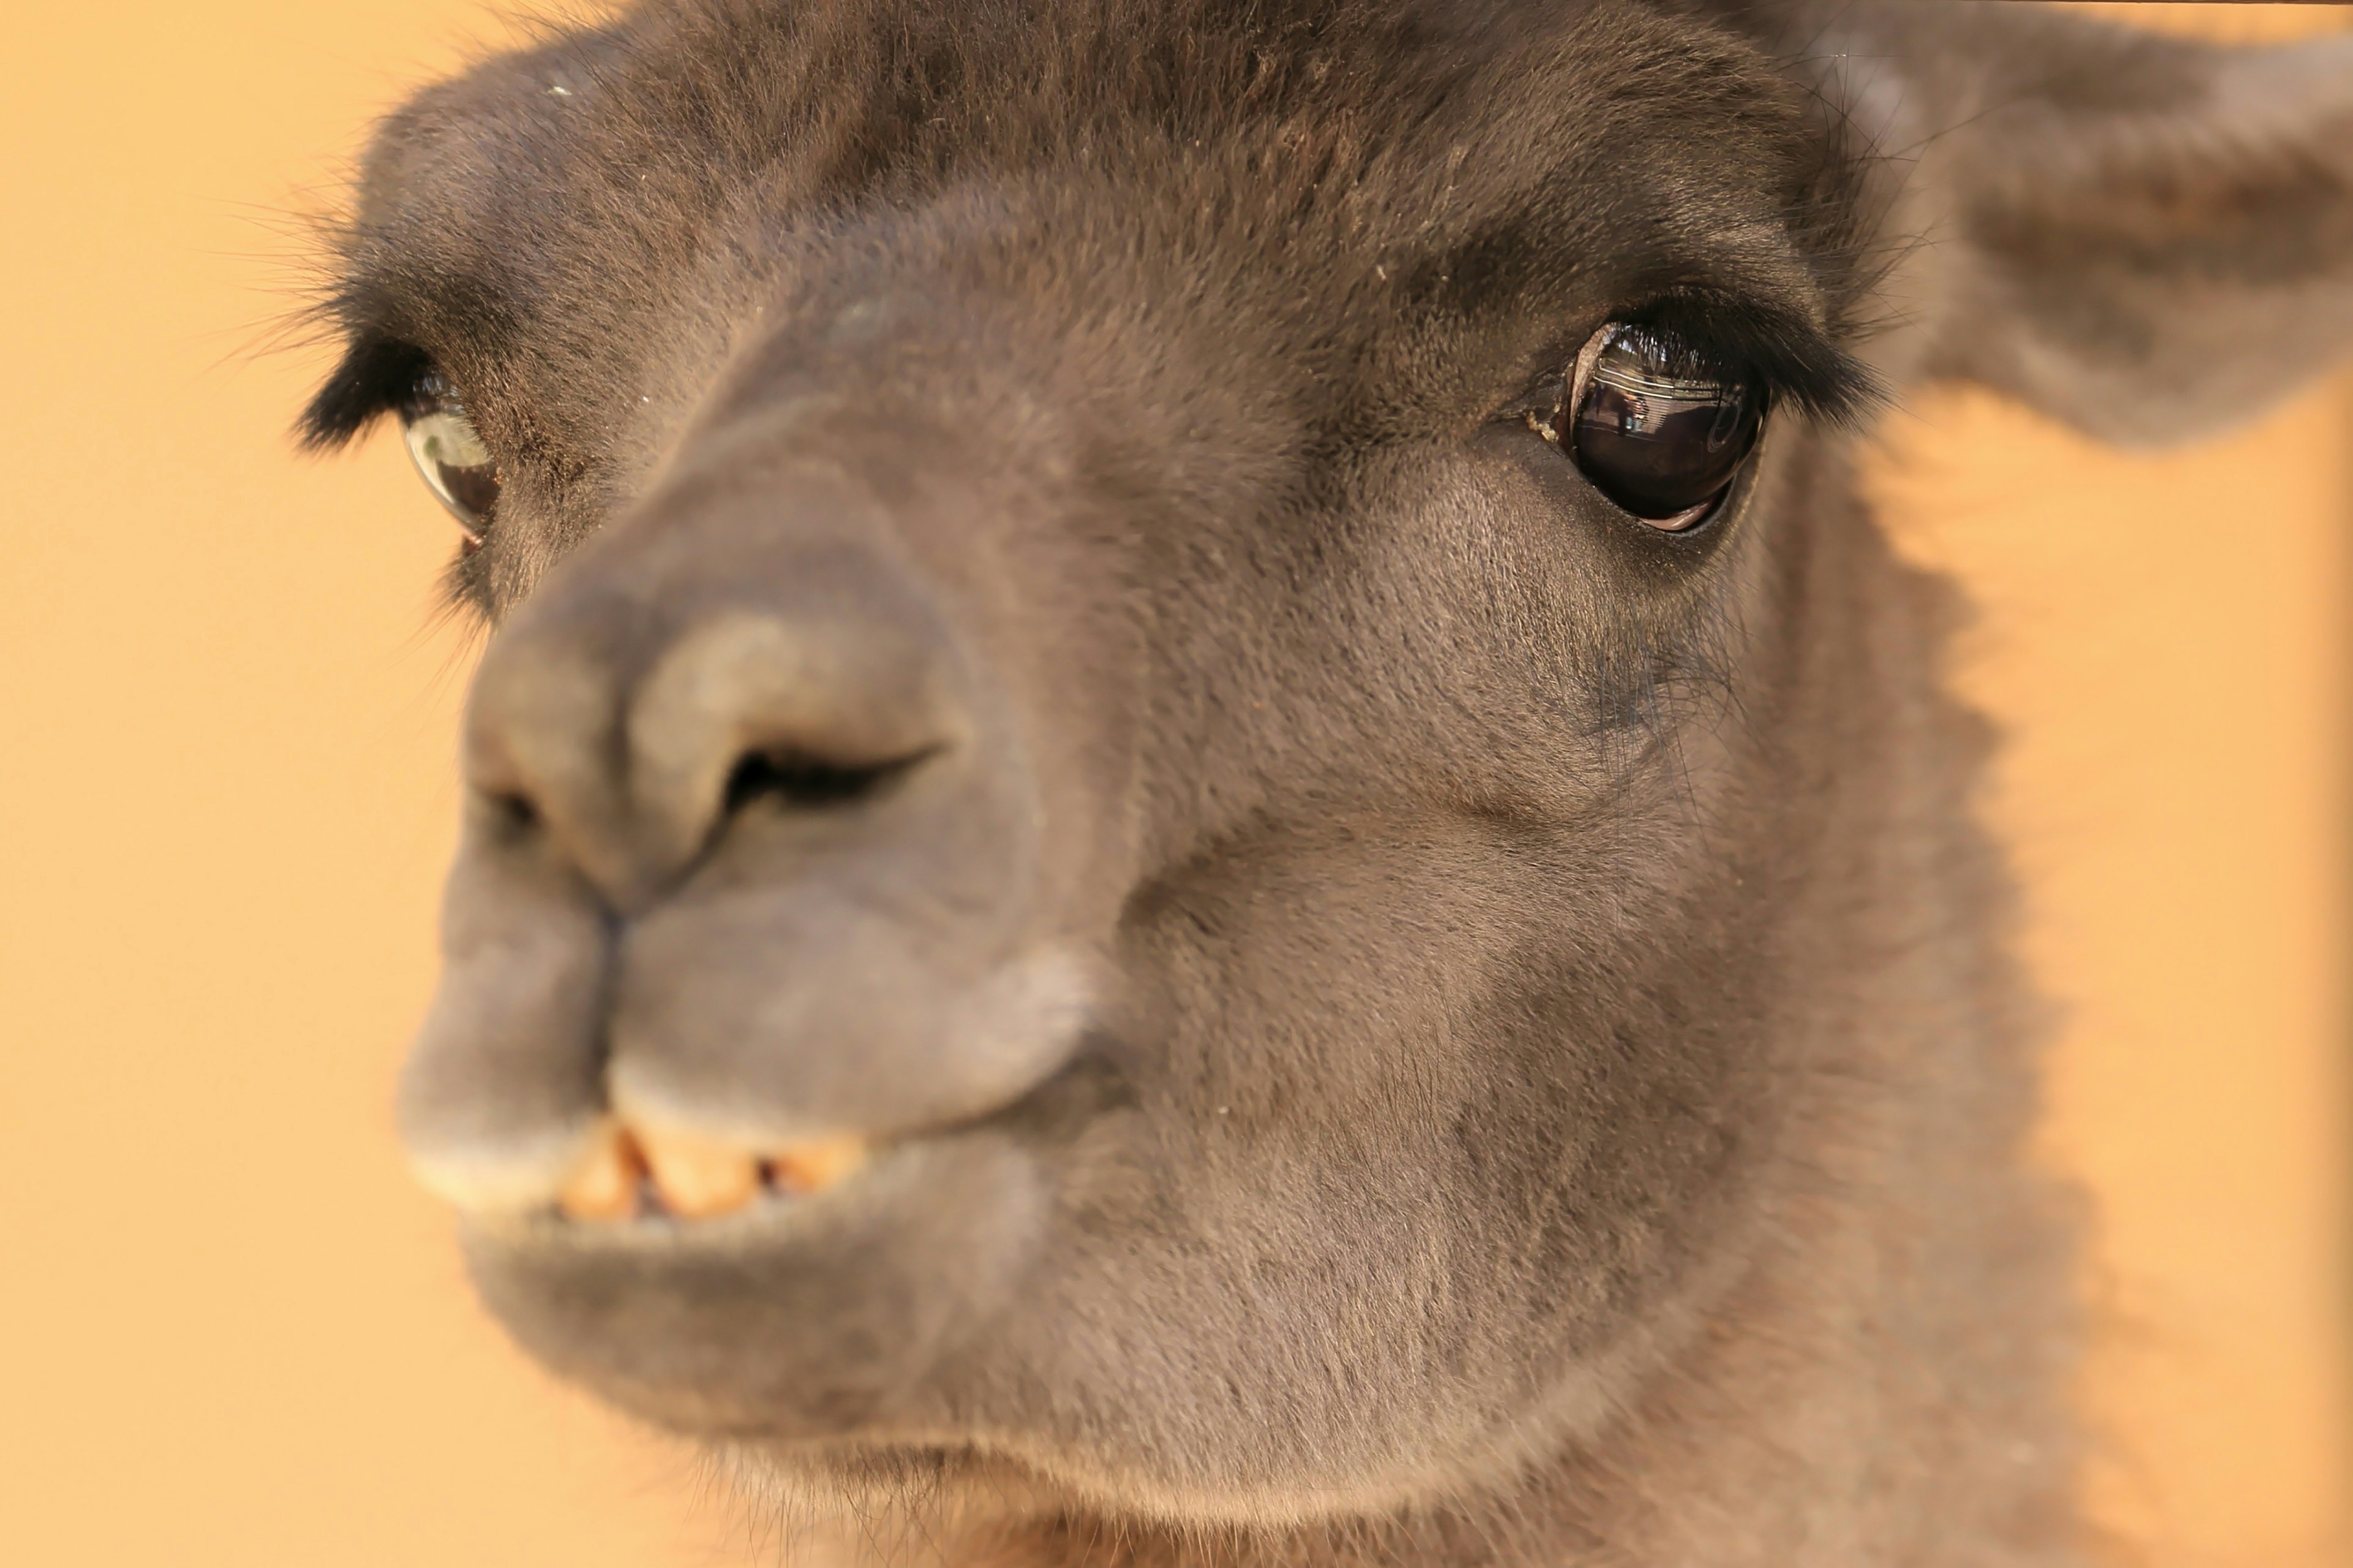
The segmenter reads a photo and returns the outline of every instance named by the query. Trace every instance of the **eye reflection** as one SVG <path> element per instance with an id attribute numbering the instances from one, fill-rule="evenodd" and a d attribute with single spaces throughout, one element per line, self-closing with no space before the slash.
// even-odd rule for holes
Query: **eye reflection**
<path id="1" fill-rule="evenodd" d="M 1685 531 L 1711 516 L 1759 435 L 1766 400 L 1763 385 L 1736 368 L 1710 363 L 1687 342 L 1659 329 L 1615 324 L 1601 329 L 1578 358 L 1554 434 L 1594 486 L 1623 510 L 1662 531 Z"/>
<path id="2" fill-rule="evenodd" d="M 424 374 L 400 410 L 407 449 L 425 483 L 458 522 L 465 537 L 464 549 L 469 553 L 482 545 L 501 485 L 497 465 L 454 389 L 436 372 Z"/>

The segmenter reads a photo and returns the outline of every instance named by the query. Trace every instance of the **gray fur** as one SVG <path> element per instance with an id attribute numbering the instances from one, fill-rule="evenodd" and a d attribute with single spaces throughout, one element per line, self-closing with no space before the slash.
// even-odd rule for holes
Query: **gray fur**
<path id="1" fill-rule="evenodd" d="M 620 1091 L 750 1139 L 851 1126 L 902 1140 L 864 1178 L 789 1213 L 607 1236 L 539 1219 L 469 1226 L 483 1296 L 533 1355 L 648 1419 L 701 1436 L 807 1525 L 808 1550 L 1011 1563 L 2052 1564 L 2077 1561 L 2071 1196 L 2026 1163 L 2038 1016 L 2003 950 L 2010 895 L 1967 806 L 1989 736 L 1936 686 L 1951 592 L 1898 564 L 1854 495 L 1849 453 L 1879 384 L 1974 377 L 2110 438 L 2169 440 L 2252 411 L 2353 340 L 2353 52 L 2224 53 L 2010 6 L 1394 0 L 654 0 L 422 93 L 378 134 L 332 306 L 353 349 L 309 416 L 315 439 L 353 433 L 421 353 L 464 389 L 505 474 L 496 526 L 453 583 L 499 626 L 469 713 L 470 822 L 448 905 L 449 978 L 403 1091 L 406 1133 L 432 1157 L 531 1168 Z M 1762 451 L 1724 520 L 1687 541 L 1634 525 L 1509 411 L 1606 320 L 1666 301 L 1732 320 L 1788 370 Z M 840 808 L 721 803 L 738 751 L 781 742 L 834 758 L 919 757 L 889 789 Z"/>

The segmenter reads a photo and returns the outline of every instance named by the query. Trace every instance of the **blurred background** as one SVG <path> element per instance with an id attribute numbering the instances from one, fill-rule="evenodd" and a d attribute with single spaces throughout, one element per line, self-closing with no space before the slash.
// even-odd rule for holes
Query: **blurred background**
<path id="1" fill-rule="evenodd" d="M 434 580 L 456 536 L 387 436 L 332 462 L 298 458 L 284 431 L 328 358 L 317 344 L 271 347 L 300 296 L 306 212 L 327 210 L 371 117 L 504 31 L 481 0 L 132 0 L 111 5 L 15 7 L 0 106 L 0 427 L 11 456 L 0 498 L 0 1560 L 28 1564 L 635 1568 L 769 1562 L 772 1544 L 707 1489 L 685 1452 L 628 1428 L 528 1367 L 469 1300 L 443 1215 L 404 1177 L 389 1126 L 389 1084 L 430 988 L 436 891 L 454 830 L 453 724 L 472 649 L 434 621 Z M 2353 1476 L 2348 1415 L 2353 1109 L 2348 730 L 2353 714 L 2353 384 L 2340 379 L 2224 442 L 2157 458 L 2108 454 L 1985 397 L 1937 395 L 1891 422 L 1873 481 L 1908 551 L 1961 574 L 1983 608 L 1953 676 L 2012 736 L 1984 803 L 2028 879 L 2027 956 L 2072 1019 L 2053 1066 L 2046 1157 L 2094 1188 L 2103 1218 L 2085 1281 L 2102 1331 L 2081 1395 L 2104 1442 L 2091 1498 L 2123 1561 L 2159 1568 L 2344 1568 Z M 2353 26 L 2338 6 L 2089 6 L 2116 21 L 2253 38 Z"/>

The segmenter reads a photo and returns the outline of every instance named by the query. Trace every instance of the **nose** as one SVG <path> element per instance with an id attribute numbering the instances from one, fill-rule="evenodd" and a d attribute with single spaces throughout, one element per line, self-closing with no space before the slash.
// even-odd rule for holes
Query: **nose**
<path id="1" fill-rule="evenodd" d="M 464 736 L 468 823 L 444 912 L 444 982 L 403 1077 L 402 1136 L 427 1183 L 470 1209 L 547 1206 L 600 1217 L 713 1214 L 847 1170 L 843 1149 L 997 1108 L 1054 1069 L 1073 1038 L 1080 992 L 1068 959 L 1034 929 L 1039 805 L 1006 703 L 979 675 L 923 576 L 899 558 L 890 519 L 860 487 L 822 472 L 672 490 L 558 566 L 492 644 L 477 676 Z"/>
<path id="2" fill-rule="evenodd" d="M 735 819 L 754 811 L 797 818 L 821 837 L 825 820 L 873 803 L 970 739 L 953 646 L 937 618 L 870 549 L 823 542 L 762 560 L 736 536 L 710 552 L 708 572 L 629 574 L 606 571 L 600 591 L 566 595 L 543 616 L 522 620 L 486 656 L 470 709 L 465 746 L 467 785 L 478 803 L 523 832 L 542 834 L 613 910 L 627 917 L 656 902 Z"/>
<path id="3" fill-rule="evenodd" d="M 871 802 L 967 739 L 947 637 L 921 605 L 891 602 L 890 577 L 849 550 L 818 548 L 785 565 L 784 581 L 684 605 L 658 597 L 624 604 L 600 593 L 501 639 L 484 662 L 466 728 L 466 780 L 470 795 L 524 831 L 539 831 L 617 912 L 641 911 L 701 856 L 731 820 L 757 809 L 813 820 Z"/>

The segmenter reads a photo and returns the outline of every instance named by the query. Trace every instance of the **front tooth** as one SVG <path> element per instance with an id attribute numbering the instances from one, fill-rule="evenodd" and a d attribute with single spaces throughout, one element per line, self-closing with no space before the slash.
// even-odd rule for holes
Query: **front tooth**
<path id="1" fill-rule="evenodd" d="M 646 1170 L 644 1156 L 628 1129 L 608 1119 L 597 1124 L 589 1146 L 572 1171 L 559 1194 L 559 1207 L 568 1218 L 584 1221 L 615 1221 L 634 1215 L 638 1184 Z"/>
<path id="2" fill-rule="evenodd" d="M 865 1162 L 868 1149 L 864 1139 L 854 1134 L 843 1134 L 797 1144 L 774 1154 L 768 1163 L 777 1186 L 787 1192 L 805 1194 L 822 1191 L 851 1173 Z"/>
<path id="3" fill-rule="evenodd" d="M 692 1133 L 639 1128 L 637 1134 L 654 1183 L 666 1209 L 682 1218 L 708 1217 L 731 1212 L 748 1204 L 759 1190 L 758 1163 L 753 1155 L 729 1144 Z"/>

